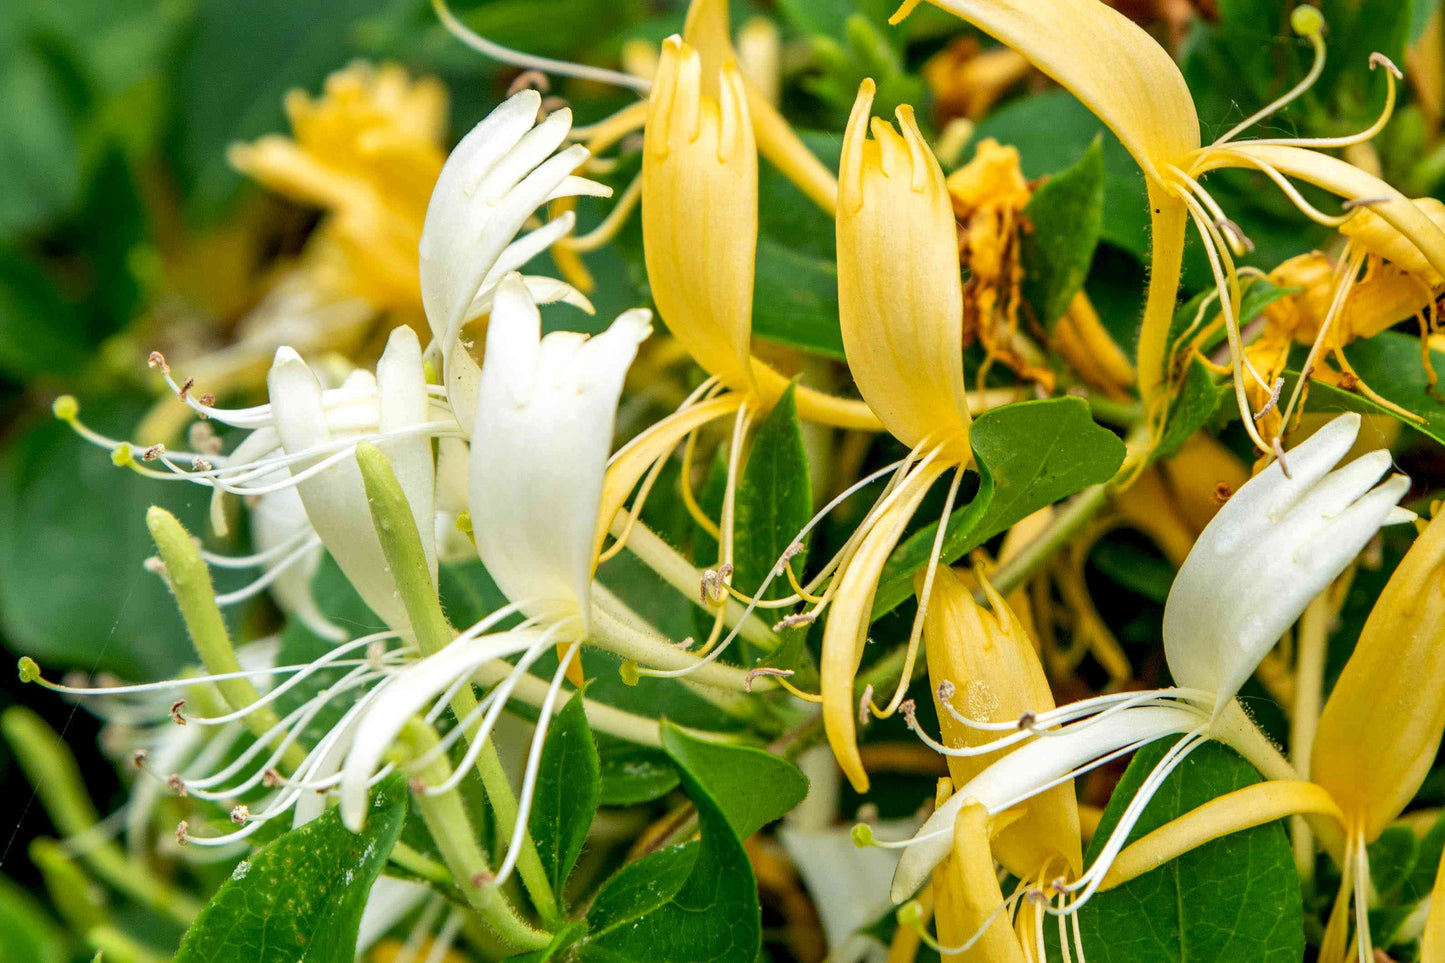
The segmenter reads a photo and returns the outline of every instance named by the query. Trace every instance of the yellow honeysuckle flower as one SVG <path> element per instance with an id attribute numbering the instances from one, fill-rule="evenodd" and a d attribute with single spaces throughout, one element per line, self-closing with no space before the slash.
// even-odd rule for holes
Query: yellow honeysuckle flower
<path id="1" fill-rule="evenodd" d="M 939 951 L 948 959 L 974 963 L 1024 963 L 1027 959 L 1019 936 L 1009 924 L 1007 909 L 990 852 L 991 817 L 983 805 L 975 803 L 962 806 L 955 820 L 951 855 L 932 872 Z M 940 804 L 948 796 L 941 792 Z"/>
<path id="2" fill-rule="evenodd" d="M 959 573 L 940 565 L 935 572 L 934 594 L 925 619 L 923 637 L 943 742 L 948 748 L 979 746 L 992 740 L 993 733 L 968 723 L 1014 723 L 1027 713 L 1056 707 L 1034 644 L 1017 615 L 985 579 L 980 581 L 992 612 L 979 605 Z M 1031 799 L 1021 817 L 997 833 L 992 842 L 995 857 L 1026 885 L 1043 885 L 1062 874 L 1078 875 L 1082 867 L 1079 815 L 1071 779 Z M 952 783 L 965 786 L 1001 754 L 946 757 Z"/>
<path id="3" fill-rule="evenodd" d="M 319 99 L 295 89 L 284 100 L 293 136 L 267 135 L 250 144 L 234 144 L 227 155 L 234 166 L 266 186 L 301 203 L 326 209 L 329 216 L 324 230 L 345 252 L 352 291 L 382 309 L 400 311 L 417 318 L 421 312 L 417 249 L 431 191 L 447 155 L 443 145 L 447 114 L 447 92 L 434 78 L 412 79 L 399 65 L 357 62 L 329 76 Z"/>
<path id="4" fill-rule="evenodd" d="M 821 679 L 825 729 L 840 766 L 860 792 L 869 784 L 857 750 L 853 682 L 862 654 L 876 588 L 884 565 L 931 486 L 950 472 L 954 473 L 941 518 L 949 517 L 964 469 L 972 459 L 969 443 L 970 416 L 962 365 L 962 293 L 954 217 L 943 174 L 917 127 L 910 107 L 898 108 L 899 129 L 870 115 L 875 85 L 863 82 L 843 140 L 837 225 L 840 321 L 845 349 L 858 389 L 887 429 L 912 450 L 899 465 L 889 491 L 872 509 L 837 560 L 837 574 L 811 615 L 834 603 L 824 634 Z M 912 672 L 945 526 L 940 524 L 909 643 L 904 679 Z M 898 709 L 905 691 L 901 684 L 884 708 L 872 710 L 885 717 Z"/>
<path id="5" fill-rule="evenodd" d="M 685 468 L 690 465 L 697 432 L 707 423 L 730 415 L 734 417 L 726 489 L 720 518 L 714 522 L 698 505 L 685 478 L 683 499 L 699 524 L 719 539 L 718 587 L 727 592 L 732 558 L 732 504 L 741 456 L 749 427 L 775 404 L 790 382 L 782 373 L 752 355 L 752 308 L 758 222 L 757 151 L 750 100 L 743 75 L 732 59 L 713 69 L 704 53 L 676 35 L 664 42 L 650 98 L 644 136 L 641 188 L 644 249 L 653 296 L 660 316 L 680 343 L 710 377 L 674 414 L 649 428 L 618 453 L 609 470 L 596 537 L 599 550 L 620 510 L 641 481 L 642 487 L 605 558 L 622 549 L 651 486 L 660 468 L 686 438 Z M 799 412 L 806 419 L 857 429 L 877 430 L 879 421 L 865 402 L 835 398 L 800 385 L 794 390 Z M 695 6 L 690 21 L 708 23 L 717 9 L 704 3 Z M 721 636 L 723 605 L 705 647 L 710 650 Z"/>
<path id="6" fill-rule="evenodd" d="M 1373 959 L 1366 913 L 1370 877 L 1366 847 L 1401 813 L 1417 792 L 1436 756 L 1445 725 L 1445 589 L 1445 517 L 1437 516 L 1424 530 L 1394 572 L 1374 606 L 1355 647 L 1320 716 L 1311 759 L 1310 778 L 1329 792 L 1344 814 L 1347 843 L 1340 894 L 1320 953 L 1322 962 L 1343 961 L 1348 957 L 1346 909 L 1353 889 L 1356 906 L 1356 944 L 1361 959 Z"/>
<path id="7" fill-rule="evenodd" d="M 932 94 L 937 119 L 944 120 L 961 117 L 974 122 L 981 119 L 1001 96 L 1024 79 L 1032 68 L 1026 59 L 1016 51 L 1004 46 L 981 50 L 975 37 L 959 37 L 924 63 L 921 73 Z"/>
<path id="8" fill-rule="evenodd" d="M 1377 54 L 1372 63 L 1386 66 L 1388 91 L 1385 111 L 1375 125 L 1352 137 L 1235 140 L 1246 129 L 1302 95 L 1323 70 L 1323 19 L 1314 7 L 1297 7 L 1291 19 L 1295 30 L 1315 46 L 1315 65 L 1302 83 L 1207 146 L 1201 144 L 1197 111 L 1181 72 L 1162 47 L 1126 17 L 1097 0 L 929 0 L 937 6 L 954 13 L 1026 56 L 1034 65 L 1074 94 L 1116 134 L 1145 173 L 1152 219 L 1153 253 L 1138 359 L 1141 392 L 1156 426 L 1161 424 L 1168 395 L 1167 339 L 1176 302 L 1187 223 L 1193 221 L 1209 257 L 1230 337 L 1237 399 L 1253 441 L 1265 452 L 1274 448 L 1256 430 L 1248 406 L 1243 352 L 1238 333 L 1239 284 L 1233 258 L 1247 249 L 1247 240 L 1199 182 L 1210 171 L 1232 168 L 1260 171 L 1272 180 L 1308 217 L 1329 225 L 1343 224 L 1354 211 L 1333 217 L 1315 209 L 1297 192 L 1291 177 L 1343 197 L 1350 207 L 1365 204 L 1400 233 L 1437 270 L 1445 272 L 1445 233 L 1398 191 L 1369 173 L 1319 151 L 1367 141 L 1380 130 L 1394 106 L 1396 67 Z M 897 23 L 922 1 L 907 0 L 893 18 Z"/>

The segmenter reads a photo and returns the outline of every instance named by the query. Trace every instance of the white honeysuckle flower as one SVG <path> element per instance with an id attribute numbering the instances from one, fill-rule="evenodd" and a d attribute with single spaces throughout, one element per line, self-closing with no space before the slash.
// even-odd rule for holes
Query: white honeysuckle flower
<path id="1" fill-rule="evenodd" d="M 360 596 L 387 624 L 404 633 L 409 629 L 409 621 L 371 519 L 367 497 L 354 459 L 344 457 L 317 474 L 306 474 L 326 456 L 315 455 L 288 466 L 312 526 Z M 394 328 L 377 368 L 374 408 L 365 414 L 374 417 L 379 447 L 386 453 L 412 509 L 434 580 L 436 573 L 433 511 L 434 467 L 430 436 L 407 432 L 428 423 L 431 408 L 419 342 L 409 327 Z M 267 380 L 274 424 L 283 449 L 292 457 L 327 448 L 347 429 L 338 430 L 330 423 L 320 383 L 301 357 L 288 348 L 279 349 Z"/>
<path id="2" fill-rule="evenodd" d="M 438 558 L 441 563 L 460 563 L 477 558 L 475 548 L 469 536 L 459 526 L 463 512 L 469 514 L 470 476 L 470 447 L 462 438 L 444 438 L 437 442 L 435 499 L 435 540 Z"/>
<path id="3" fill-rule="evenodd" d="M 590 588 L 596 560 L 594 543 L 603 482 L 623 380 L 641 342 L 651 333 L 650 313 L 641 309 L 621 314 L 605 332 L 594 337 L 559 330 L 542 338 L 540 315 L 520 277 L 513 274 L 499 284 L 489 328 L 471 451 L 471 517 L 479 555 L 500 589 L 529 615 L 551 621 L 574 617 L 576 638 L 585 635 L 590 606 Z"/>
<path id="4" fill-rule="evenodd" d="M 513 239 L 539 207 L 553 199 L 583 195 L 606 197 L 612 189 L 572 173 L 590 157 L 586 148 L 575 144 L 559 151 L 571 128 L 571 110 L 558 109 L 538 123 L 541 95 L 534 90 L 522 90 L 492 111 L 459 142 L 443 167 L 429 203 L 420 244 L 420 281 L 425 312 L 433 333 L 433 349 L 441 355 L 447 388 L 464 429 L 471 431 L 478 367 L 459 335 L 465 322 L 489 312 L 497 283 L 572 230 L 575 215 L 567 212 L 520 238 Z M 570 285 L 548 277 L 529 277 L 524 280 L 538 303 L 565 301 L 591 311 L 590 303 Z"/>
<path id="5" fill-rule="evenodd" d="M 1238 742 L 1241 725 L 1255 732 L 1235 701 L 1237 692 L 1286 629 L 1297 620 L 1312 599 L 1341 573 L 1382 526 L 1415 517 L 1397 506 L 1410 484 L 1402 474 L 1377 484 L 1392 463 L 1387 451 L 1374 451 L 1336 469 L 1355 441 L 1361 423 L 1358 414 L 1339 417 L 1238 489 L 1204 530 L 1176 576 L 1164 613 L 1163 642 L 1176 688 L 1094 697 L 1009 724 L 974 722 L 944 703 L 964 724 L 1001 733 L 995 741 L 971 748 L 948 749 L 915 728 L 934 749 L 950 755 L 976 755 L 1011 750 L 955 792 L 906 844 L 891 886 L 894 902 L 906 900 L 951 851 L 955 816 L 965 803 L 976 800 L 996 815 L 1049 788 L 1162 737 L 1183 735 L 1139 789 L 1092 867 L 1063 890 L 1072 896 L 1065 912 L 1073 912 L 1094 893 L 1159 784 L 1192 750 L 1212 737 L 1228 742 L 1247 753 L 1254 745 Z"/>
<path id="6" fill-rule="evenodd" d="M 312 581 L 320 565 L 324 548 L 312 528 L 300 496 L 294 488 L 280 488 L 255 499 L 248 512 L 252 540 L 259 556 L 266 559 L 262 564 L 270 594 L 283 612 L 296 619 L 321 638 L 337 642 L 346 638 L 346 631 L 328 620 L 319 608 L 312 591 Z"/>

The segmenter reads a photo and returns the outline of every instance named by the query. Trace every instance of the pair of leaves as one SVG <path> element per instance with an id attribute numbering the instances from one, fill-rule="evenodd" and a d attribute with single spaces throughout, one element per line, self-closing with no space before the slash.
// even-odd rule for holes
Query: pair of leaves
<path id="1" fill-rule="evenodd" d="M 1281 823 L 1272 823 L 1214 840 L 1112 890 L 1097 893 L 1080 912 L 1081 931 L 1089 959 L 1112 963 L 1182 963 L 1187 960 L 1250 960 L 1259 963 L 1296 963 L 1303 958 L 1303 906 L 1290 844 Z M 1132 841 L 1209 800 L 1259 781 L 1258 772 L 1232 750 L 1212 741 L 1198 748 L 1162 783 L 1129 837 Z M 1139 750 L 1117 787 L 1095 832 L 1085 862 L 1091 864 L 1144 780 L 1175 741 L 1165 738 Z"/>
<path id="2" fill-rule="evenodd" d="M 224 883 L 187 933 L 176 956 L 176 963 L 353 963 L 361 915 L 371 888 L 401 831 L 406 811 L 405 780 L 396 775 L 378 787 L 363 831 L 355 835 L 344 827 L 335 809 L 282 836 L 237 865 L 228 881 Z"/>

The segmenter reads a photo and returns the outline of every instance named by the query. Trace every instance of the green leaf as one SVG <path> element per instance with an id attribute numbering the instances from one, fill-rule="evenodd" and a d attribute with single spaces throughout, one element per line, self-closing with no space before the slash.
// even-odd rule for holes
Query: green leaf
<path id="1" fill-rule="evenodd" d="M 711 742 L 694 737 L 669 723 L 663 727 L 663 747 L 679 768 L 685 783 L 690 780 L 698 782 L 721 810 L 733 832 L 742 840 L 788 812 L 807 795 L 808 781 L 801 771 L 790 763 L 759 749 Z"/>
<path id="2" fill-rule="evenodd" d="M 42 373 L 71 373 L 86 361 L 86 341 L 83 318 L 76 304 L 62 295 L 45 270 L 31 258 L 18 251 L 0 247 L 0 371 L 19 377 L 27 377 Z"/>
<path id="3" fill-rule="evenodd" d="M 13 106 L 0 114 L 0 179 L 7 187 L 0 194 L 0 237 L 8 238 L 36 227 L 66 212 L 79 194 L 81 178 L 77 132 L 52 64 L 14 30 L 0 33 L 0 102 Z"/>
<path id="4" fill-rule="evenodd" d="M 343 826 L 334 809 L 304 826 L 286 833 L 240 864 L 187 932 L 176 958 L 176 963 L 353 963 L 359 923 L 369 892 L 400 832 L 406 809 L 404 780 L 398 775 L 379 786 L 363 832 L 354 835 Z"/>
<path id="5" fill-rule="evenodd" d="M 1419 339 L 1412 335 L 1388 331 L 1354 343 L 1343 350 L 1361 380 L 1383 398 L 1426 419 L 1421 423 L 1403 418 L 1397 413 L 1369 399 L 1358 391 L 1346 391 L 1317 380 L 1311 382 L 1305 404 L 1306 410 L 1321 413 L 1353 411 L 1369 414 L 1387 414 L 1441 443 L 1445 443 L 1445 404 L 1432 394 L 1422 360 Z M 1428 353 L 1437 372 L 1445 372 L 1445 354 L 1433 349 Z M 1298 376 L 1298 370 L 1287 373 L 1283 394 L 1287 397 Z"/>
<path id="6" fill-rule="evenodd" d="M 67 937 L 50 918 L 37 900 L 26 889 L 0 875 L 0 958 L 31 963 L 63 963 L 70 958 Z"/>
<path id="7" fill-rule="evenodd" d="M 796 405 L 793 385 L 788 387 L 757 431 L 737 490 L 735 508 L 734 583 L 743 593 L 753 595 L 811 517 L 813 510 L 809 465 Z M 791 587 L 777 579 L 763 597 L 770 599 L 789 594 Z M 794 558 L 795 570 L 802 571 L 806 564 L 806 550 Z"/>
<path id="8" fill-rule="evenodd" d="M 1440 0 L 1412 0 L 1409 30 L 1409 43 L 1413 45 L 1420 39 L 1429 23 L 1430 19 L 1440 8 Z"/>
<path id="9" fill-rule="evenodd" d="M 1033 229 L 1022 234 L 1020 256 L 1025 269 L 1024 294 L 1043 325 L 1050 330 L 1063 315 L 1072 299 L 1082 288 L 1089 271 L 1101 232 L 1105 195 L 1105 171 L 1102 138 L 1096 137 L 1077 164 L 1046 181 L 1037 191 L 1023 212 Z"/>
<path id="10" fill-rule="evenodd" d="M 599 802 L 600 772 L 598 753 L 584 712 L 582 693 L 577 692 L 552 723 L 543 747 L 533 804 L 528 825 L 544 869 L 555 893 L 560 895 L 581 851 Z"/>
<path id="11" fill-rule="evenodd" d="M 678 786 L 680 776 L 664 754 L 646 748 L 623 744 L 600 750 L 600 770 L 601 784 L 599 804 L 610 806 L 629 806 L 651 801 L 662 797 Z"/>
<path id="12" fill-rule="evenodd" d="M 794 807 L 807 792 L 807 781 L 792 764 L 757 750 L 716 745 L 693 738 L 669 723 L 662 728 L 663 746 L 677 765 L 685 789 L 697 811 L 700 840 L 656 853 L 625 868 L 605 884 L 587 917 L 591 934 L 576 948 L 576 959 L 585 963 L 755 963 L 761 944 L 761 918 L 755 879 L 741 840 Z"/>
<path id="13" fill-rule="evenodd" d="M 1096 894 L 1080 913 L 1081 930 L 1090 963 L 1163 963 L 1204 960 L 1248 960 L 1252 963 L 1299 963 L 1304 953 L 1302 898 L 1289 842 L 1281 822 L 1277 822 L 1220 838 L 1197 848 L 1113 890 Z M 1129 838 L 1135 839 L 1209 800 L 1259 781 L 1256 770 L 1231 750 L 1212 741 L 1196 749 L 1161 785 Z M 1140 750 L 1118 785 L 1096 831 L 1085 862 L 1090 864 L 1136 791 L 1174 741 L 1165 738 Z"/>
<path id="14" fill-rule="evenodd" d="M 974 500 L 951 515 L 940 559 L 949 564 L 1033 512 L 1092 485 L 1109 481 L 1122 464 L 1126 448 L 1116 435 L 1093 422 L 1087 403 L 1075 397 L 1015 403 L 988 411 L 975 421 L 970 437 L 980 475 L 980 485 Z M 937 529 L 936 521 L 917 531 L 896 550 L 884 568 L 872 611 L 875 620 L 913 595 L 912 575 L 926 564 Z"/>
<path id="15" fill-rule="evenodd" d="M 1403 826 L 1392 826 L 1386 828 L 1376 840 L 1368 846 L 1368 860 L 1373 888 L 1378 898 L 1387 899 L 1405 884 L 1414 865 L 1421 845 L 1412 830 Z"/>

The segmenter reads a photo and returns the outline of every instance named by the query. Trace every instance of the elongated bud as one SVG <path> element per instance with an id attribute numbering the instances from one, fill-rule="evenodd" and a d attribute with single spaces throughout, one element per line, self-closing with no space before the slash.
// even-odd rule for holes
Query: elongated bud
<path id="1" fill-rule="evenodd" d="M 1414 796 L 1434 760 L 1445 726 L 1445 518 L 1437 516 L 1425 529 L 1399 565 L 1373 607 L 1357 643 L 1322 712 L 1311 760 L 1312 779 L 1330 792 L 1350 820 L 1358 820 L 1368 842 L 1374 839 L 1404 808 Z"/>
<path id="2" fill-rule="evenodd" d="M 945 959 L 967 963 L 1024 963 L 1026 958 L 1006 912 L 999 912 L 1003 899 L 989 846 L 989 818 L 986 807 L 973 802 L 963 806 L 955 819 L 953 853 L 934 870 L 935 918 L 939 941 L 945 950 L 974 942 L 964 953 L 945 955 Z"/>
<path id="3" fill-rule="evenodd" d="M 1056 707 L 1033 643 L 1009 606 L 985 581 L 984 585 L 993 613 L 977 604 L 964 581 L 951 568 L 938 567 L 923 634 L 943 740 L 950 747 L 974 746 L 996 739 L 999 733 L 967 727 L 954 713 L 979 722 L 1012 722 Z M 1049 863 L 1063 859 L 1076 874 L 1081 868 L 1082 858 L 1077 804 L 1071 780 L 1031 799 L 1022 818 L 999 833 L 993 844 L 996 857 L 1014 874 L 1025 879 L 1037 877 Z M 949 773 L 955 785 L 962 786 L 1002 756 L 998 753 L 981 756 L 948 758 Z"/>
<path id="4" fill-rule="evenodd" d="M 736 390 L 751 391 L 751 316 L 758 223 L 757 153 L 742 79 L 735 62 L 708 72 L 698 51 L 676 36 L 665 41 L 649 105 L 643 152 L 642 223 L 646 263 L 655 302 L 664 323 L 700 365 Z"/>
<path id="5" fill-rule="evenodd" d="M 922 137 L 909 107 L 900 107 L 897 116 L 901 133 L 885 121 L 870 116 L 875 84 L 865 79 L 850 118 L 842 150 L 837 228 L 840 321 L 845 350 L 859 391 L 889 431 L 911 448 L 926 440 L 945 446 L 945 457 L 955 462 L 967 462 L 970 419 L 966 403 L 962 359 L 962 294 L 954 216 L 942 171 Z"/>

